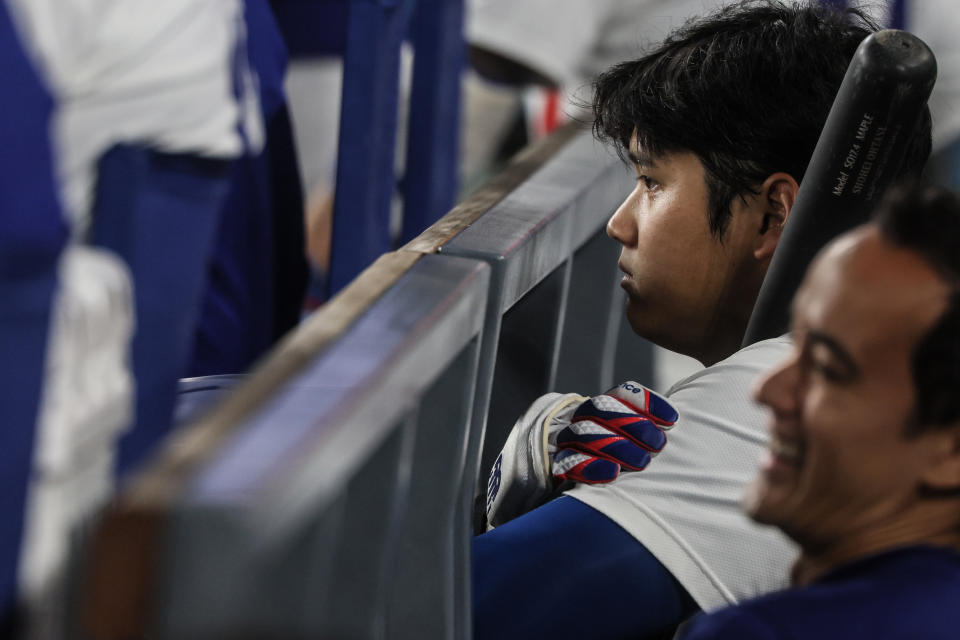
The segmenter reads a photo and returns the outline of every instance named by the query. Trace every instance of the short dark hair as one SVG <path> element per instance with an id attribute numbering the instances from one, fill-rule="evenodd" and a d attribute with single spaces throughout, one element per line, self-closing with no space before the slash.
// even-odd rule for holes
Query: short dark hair
<path id="1" fill-rule="evenodd" d="M 670 35 L 660 46 L 638 60 L 620 63 L 599 76 L 594 84 L 594 132 L 598 138 L 612 140 L 622 158 L 635 131 L 641 148 L 652 154 L 691 150 L 704 165 L 709 193 L 709 228 L 721 240 L 730 218 L 733 198 L 750 192 L 771 174 L 782 170 L 801 181 L 847 68 L 860 42 L 879 27 L 862 12 L 852 8 L 843 11 L 817 3 L 790 3 L 772 0 L 749 0 L 729 5 L 708 16 L 691 20 Z M 927 108 L 904 160 L 902 175 L 919 174 L 930 152 L 930 117 Z"/>
<path id="2" fill-rule="evenodd" d="M 873 216 L 883 237 L 896 246 L 908 249 L 920 255 L 935 269 L 950 288 L 948 306 L 932 328 L 918 342 L 910 359 L 917 403 L 907 432 L 915 434 L 960 422 L 960 195 L 942 186 L 914 183 L 891 189 Z"/>

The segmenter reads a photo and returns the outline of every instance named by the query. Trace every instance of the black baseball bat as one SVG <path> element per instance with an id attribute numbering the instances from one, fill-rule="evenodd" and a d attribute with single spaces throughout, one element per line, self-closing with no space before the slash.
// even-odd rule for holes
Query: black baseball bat
<path id="1" fill-rule="evenodd" d="M 898 176 L 909 139 L 914 133 L 936 78 L 937 66 L 933 53 L 923 41 L 909 33 L 891 29 L 870 34 L 859 46 L 848 68 L 828 116 L 761 288 L 744 337 L 743 346 L 784 333 L 788 327 L 790 303 L 813 256 L 832 238 L 866 221 L 878 200 Z"/>

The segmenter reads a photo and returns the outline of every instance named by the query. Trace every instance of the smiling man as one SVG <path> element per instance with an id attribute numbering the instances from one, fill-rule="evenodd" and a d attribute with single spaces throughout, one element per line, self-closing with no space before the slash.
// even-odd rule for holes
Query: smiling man
<path id="1" fill-rule="evenodd" d="M 801 553 L 792 570 L 793 590 L 768 596 L 695 620 L 686 639 L 817 638 L 955 639 L 960 631 L 960 426 L 960 230 L 960 198 L 944 189 L 915 187 L 887 200 L 874 223 L 838 238 L 817 258 L 793 304 L 793 349 L 790 357 L 758 385 L 755 397 L 772 411 L 770 450 L 745 505 L 753 520 L 777 526 L 800 545 Z"/>

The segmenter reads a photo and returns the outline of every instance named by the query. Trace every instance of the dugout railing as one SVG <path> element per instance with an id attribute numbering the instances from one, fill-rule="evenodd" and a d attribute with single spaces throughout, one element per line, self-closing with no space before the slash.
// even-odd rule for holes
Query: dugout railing
<path id="1" fill-rule="evenodd" d="M 78 596 L 78 619 L 83 637 L 470 637 L 469 548 L 476 483 L 497 451 L 516 417 L 539 394 L 558 387 L 594 393 L 625 373 L 642 380 L 650 371 L 649 348 L 636 338 L 632 350 L 621 343 L 622 292 L 617 285 L 617 246 L 602 233 L 608 217 L 633 186 L 629 173 L 612 152 L 573 124 L 515 159 L 506 171 L 401 250 L 383 256 L 331 302 L 285 339 L 255 371 L 200 418 L 180 428 L 107 511 L 89 541 Z"/>

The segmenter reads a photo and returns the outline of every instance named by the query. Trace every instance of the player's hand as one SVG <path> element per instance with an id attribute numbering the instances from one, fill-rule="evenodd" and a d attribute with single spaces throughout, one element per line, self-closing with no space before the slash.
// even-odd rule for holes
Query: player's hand
<path id="1" fill-rule="evenodd" d="M 635 382 L 626 382 L 603 394 L 586 400 L 573 413 L 570 424 L 556 434 L 556 452 L 553 459 L 552 476 L 557 483 L 569 482 L 594 484 L 609 482 L 616 478 L 621 470 L 636 471 L 644 469 L 655 455 L 663 449 L 667 441 L 666 431 L 677 421 L 677 412 L 666 399 Z"/>
<path id="2" fill-rule="evenodd" d="M 500 525 L 542 504 L 555 495 L 562 486 L 571 482 L 592 483 L 608 482 L 616 478 L 621 469 L 641 470 L 666 443 L 664 431 L 677 420 L 677 414 L 668 401 L 637 383 L 627 382 L 599 396 L 589 398 L 575 394 L 552 393 L 541 396 L 515 424 L 489 476 L 486 505 L 487 524 L 492 527 Z"/>

